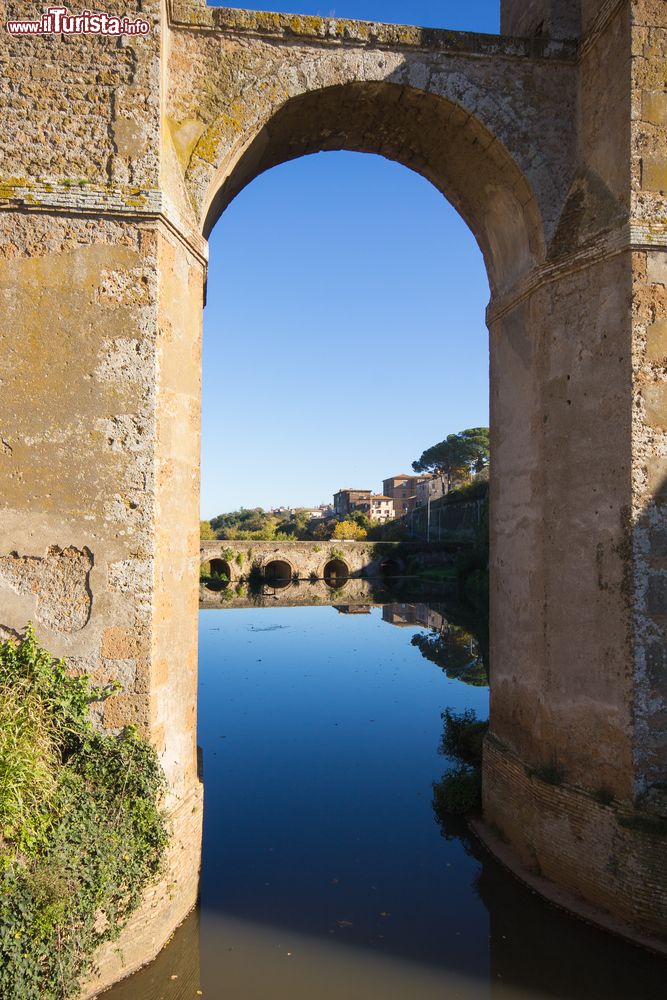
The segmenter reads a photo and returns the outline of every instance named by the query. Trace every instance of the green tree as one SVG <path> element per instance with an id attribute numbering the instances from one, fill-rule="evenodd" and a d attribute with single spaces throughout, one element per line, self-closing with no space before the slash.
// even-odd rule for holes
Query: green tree
<path id="1" fill-rule="evenodd" d="M 211 519 L 211 525 L 218 539 L 231 540 L 258 539 L 269 540 L 274 539 L 277 519 L 271 512 L 267 512 L 260 508 L 242 509 L 219 515 Z"/>
<path id="2" fill-rule="evenodd" d="M 348 514 L 347 520 L 352 521 L 367 532 L 371 526 L 372 522 L 368 514 L 361 510 L 353 510 Z"/>
<path id="3" fill-rule="evenodd" d="M 310 535 L 311 539 L 316 541 L 325 540 L 330 540 L 336 527 L 336 523 L 334 519 L 323 519 L 316 522 L 310 530 Z"/>
<path id="4" fill-rule="evenodd" d="M 207 540 L 215 540 L 215 536 L 216 537 L 210 522 L 203 519 L 200 523 L 200 540 L 204 541 Z"/>
<path id="5" fill-rule="evenodd" d="M 441 477 L 447 484 L 447 492 L 451 489 L 455 481 L 467 481 L 473 472 L 480 473 L 489 462 L 489 429 L 483 427 L 466 429 L 456 434 L 449 434 L 446 439 L 424 451 L 420 459 L 412 464 L 413 470 L 418 473 L 432 473 Z"/>

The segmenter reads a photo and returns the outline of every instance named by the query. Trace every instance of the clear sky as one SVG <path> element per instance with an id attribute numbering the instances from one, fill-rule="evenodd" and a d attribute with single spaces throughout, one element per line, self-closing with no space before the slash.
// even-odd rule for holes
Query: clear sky
<path id="1" fill-rule="evenodd" d="M 382 479 L 409 469 L 424 449 L 453 431 L 488 423 L 488 338 L 483 315 L 490 293 L 481 254 L 465 223 L 430 183 L 401 165 L 370 155 L 341 152 L 312 155 L 277 167 L 254 180 L 229 206 L 211 234 L 208 299 L 204 314 L 202 449 L 202 517 L 242 507 L 330 503 L 333 492 L 344 486 L 381 490 Z M 361 0 L 327 3 L 294 0 L 269 5 L 274 10 L 409 23 L 488 32 L 498 31 L 499 1 Z M 246 8 L 266 9 L 266 4 L 247 3 Z"/>

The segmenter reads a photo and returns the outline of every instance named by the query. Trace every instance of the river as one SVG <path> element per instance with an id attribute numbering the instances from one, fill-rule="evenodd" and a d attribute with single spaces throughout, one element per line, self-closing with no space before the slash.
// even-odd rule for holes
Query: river
<path id="1" fill-rule="evenodd" d="M 460 608 L 449 613 L 446 597 L 410 602 L 403 593 L 400 601 L 382 606 L 273 606 L 270 598 L 255 606 L 202 610 L 200 621 L 199 740 L 203 754 L 205 805 L 201 903 L 154 964 L 104 995 L 112 1000 L 183 1000 L 200 996 L 213 1000 L 390 1000 L 566 998 L 573 1000 L 647 1000 L 664 994 L 665 961 L 592 928 L 546 904 L 495 862 L 459 820 L 440 823 L 434 813 L 432 785 L 453 762 L 439 753 L 445 708 L 474 710 L 481 719 L 489 712 L 482 644 L 460 627 Z"/>

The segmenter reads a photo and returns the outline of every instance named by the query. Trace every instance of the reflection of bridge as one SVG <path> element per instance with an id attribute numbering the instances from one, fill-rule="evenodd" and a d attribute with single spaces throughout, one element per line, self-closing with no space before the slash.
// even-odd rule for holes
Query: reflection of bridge
<path id="1" fill-rule="evenodd" d="M 328 580 L 339 585 L 351 577 L 405 574 L 433 564 L 442 565 L 451 555 L 451 547 L 418 543 L 401 543 L 341 541 L 320 542 L 248 541 L 221 540 L 202 542 L 200 546 L 200 564 L 209 564 L 212 575 L 225 578 L 231 583 L 241 582 L 254 576 L 270 579 Z"/>

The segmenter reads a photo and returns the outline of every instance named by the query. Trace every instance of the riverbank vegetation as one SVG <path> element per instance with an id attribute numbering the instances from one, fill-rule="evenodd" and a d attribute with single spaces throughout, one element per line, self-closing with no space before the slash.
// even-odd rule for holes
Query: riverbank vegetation
<path id="1" fill-rule="evenodd" d="M 80 978 L 89 970 L 97 946 L 116 936 L 139 903 L 146 885 L 158 874 L 167 842 L 167 832 L 159 804 L 165 786 L 156 752 L 129 727 L 119 736 L 94 731 L 88 717 L 89 704 L 112 694 L 118 687 L 94 688 L 86 677 L 69 675 L 63 660 L 56 661 L 41 648 L 30 625 L 23 640 L 0 643 L 0 996 L 20 1000 L 64 1000 L 77 994 Z"/>

